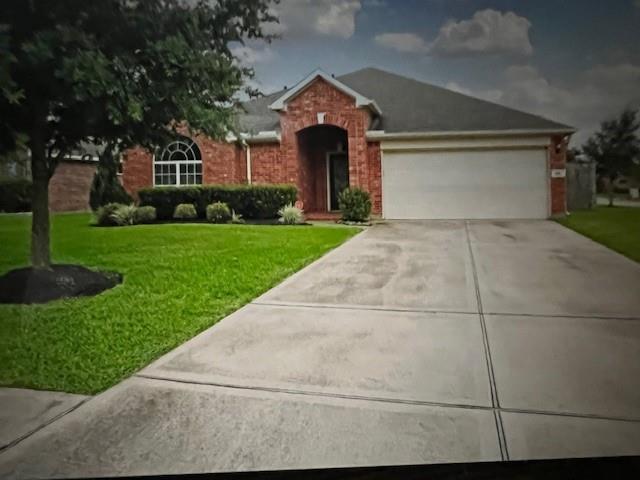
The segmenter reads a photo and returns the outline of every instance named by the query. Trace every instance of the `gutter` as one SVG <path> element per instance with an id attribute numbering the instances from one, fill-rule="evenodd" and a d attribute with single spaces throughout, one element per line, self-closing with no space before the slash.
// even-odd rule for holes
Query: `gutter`
<path id="1" fill-rule="evenodd" d="M 256 134 L 242 133 L 240 135 L 240 140 L 247 143 L 265 143 L 280 142 L 281 140 L 281 136 L 279 132 L 273 131 L 261 131 Z M 229 143 L 233 142 L 238 141 L 238 137 L 234 135 L 230 134 L 224 139 Z"/>
<path id="2" fill-rule="evenodd" d="M 535 136 L 564 135 L 573 135 L 577 130 L 568 126 L 567 128 L 549 129 L 524 129 L 502 130 L 453 131 L 408 132 L 397 132 L 387 133 L 383 130 L 371 130 L 366 132 L 366 136 L 367 140 L 393 140 L 416 139 L 458 138 L 489 137 Z"/>

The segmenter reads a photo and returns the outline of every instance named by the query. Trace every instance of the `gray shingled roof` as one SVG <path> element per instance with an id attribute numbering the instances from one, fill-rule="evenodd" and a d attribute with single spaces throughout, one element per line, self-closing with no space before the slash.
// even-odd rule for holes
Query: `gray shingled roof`
<path id="1" fill-rule="evenodd" d="M 359 93 L 376 101 L 382 112 L 381 118 L 377 124 L 372 125 L 372 129 L 383 130 L 387 133 L 417 132 L 471 131 L 536 129 L 545 130 L 563 130 L 572 131 L 572 127 L 537 116 L 462 94 L 443 88 L 374 68 L 366 68 L 335 78 Z M 253 133 L 263 130 L 279 130 L 279 120 L 277 112 L 271 111 L 267 106 L 285 92 L 284 90 L 244 104 L 248 114 L 242 114 L 239 121 L 245 130 Z"/>
<path id="2" fill-rule="evenodd" d="M 269 109 L 269 105 L 286 92 L 283 90 L 243 103 L 245 112 L 241 113 L 238 120 L 242 131 L 248 133 L 257 133 L 260 131 L 272 131 L 280 129 L 279 115 L 278 112 Z"/>

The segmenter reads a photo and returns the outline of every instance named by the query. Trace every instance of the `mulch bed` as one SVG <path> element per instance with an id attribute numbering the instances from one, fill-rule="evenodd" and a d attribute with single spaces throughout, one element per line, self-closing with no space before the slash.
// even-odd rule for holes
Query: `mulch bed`
<path id="1" fill-rule="evenodd" d="M 78 265 L 70 265 L 61 264 L 52 266 L 51 270 L 35 269 L 30 267 L 12 270 L 0 277 L 0 303 L 23 304 L 45 303 L 56 299 L 97 295 L 105 290 L 112 288 L 122 282 L 122 276 L 114 272 L 102 272 L 94 271 Z"/>

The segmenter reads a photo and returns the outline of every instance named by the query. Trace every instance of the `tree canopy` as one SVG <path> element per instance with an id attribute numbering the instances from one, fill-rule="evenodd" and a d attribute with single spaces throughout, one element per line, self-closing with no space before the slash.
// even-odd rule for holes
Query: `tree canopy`
<path id="1" fill-rule="evenodd" d="M 254 73 L 235 59 L 229 47 L 230 42 L 269 39 L 262 31 L 263 24 L 274 21 L 268 0 L 220 0 L 212 1 L 164 0 L 104 0 L 97 2 L 82 0 L 4 0 L 0 15 L 0 82 L 0 110 L 3 132 L 0 136 L 0 150 L 12 150 L 23 137 L 31 153 L 33 185 L 32 263 L 37 266 L 49 267 L 48 182 L 60 158 L 84 141 L 126 147 L 135 144 L 151 147 L 165 140 L 181 125 L 219 139 L 234 129 L 238 96 Z"/>
<path id="2" fill-rule="evenodd" d="M 602 122 L 599 130 L 590 137 L 583 147 L 583 152 L 588 158 L 596 163 L 599 174 L 608 179 L 610 199 L 610 205 L 613 205 L 613 188 L 612 184 L 615 179 L 621 176 L 630 174 L 636 161 L 640 160 L 640 138 L 637 133 L 640 128 L 640 120 L 636 111 L 632 109 L 626 109 L 616 118 Z"/>
<path id="3" fill-rule="evenodd" d="M 602 122 L 599 130 L 590 137 L 583 147 L 583 152 L 587 157 L 596 162 L 601 173 L 607 177 L 614 178 L 628 173 L 634 160 L 640 158 L 640 138 L 637 133 L 640 128 L 640 120 L 635 110 L 627 109 L 620 114 L 618 118 L 613 119 Z"/>

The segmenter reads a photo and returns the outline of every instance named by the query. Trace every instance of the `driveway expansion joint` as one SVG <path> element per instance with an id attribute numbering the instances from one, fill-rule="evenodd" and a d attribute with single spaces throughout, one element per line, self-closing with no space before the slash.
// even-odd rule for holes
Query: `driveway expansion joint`
<path id="1" fill-rule="evenodd" d="M 493 364 L 485 319 L 483 311 L 482 300 L 480 292 L 479 282 L 475 260 L 469 232 L 469 221 L 465 219 L 464 226 L 465 236 L 471 265 L 478 310 L 483 342 L 483 346 L 489 379 L 492 403 L 494 409 L 499 408 L 500 404 L 497 389 Z M 497 432 L 500 444 L 500 449 L 503 459 L 508 459 L 508 454 L 504 432 L 502 417 L 494 411 L 496 422 Z"/>
<path id="2" fill-rule="evenodd" d="M 33 435 L 61 419 L 67 415 L 73 412 L 80 407 L 91 400 L 94 396 L 88 396 L 66 410 L 42 423 L 37 427 L 5 444 L 0 446 L 0 456 L 4 453 L 8 451 Z"/>
<path id="3" fill-rule="evenodd" d="M 371 311 L 377 311 L 403 313 L 458 314 L 463 315 L 478 315 L 479 311 L 464 311 L 436 309 L 422 309 L 399 307 L 386 307 L 374 305 L 348 304 L 333 304 L 315 303 L 293 302 L 271 301 L 254 301 L 249 304 L 257 306 L 278 307 L 320 309 L 354 310 Z"/>
<path id="4" fill-rule="evenodd" d="M 333 392 L 324 392 L 291 388 L 259 386 L 250 386 L 232 383 L 212 382 L 189 379 L 190 380 L 155 375 L 138 373 L 133 376 L 148 379 L 175 383 L 197 385 L 202 385 L 222 388 L 257 391 L 316 397 L 336 398 L 387 403 L 419 405 L 439 407 L 491 411 L 492 407 L 488 406 L 469 404 L 462 404 L 420 400 L 370 396 L 353 394 L 344 394 Z"/>
<path id="5" fill-rule="evenodd" d="M 291 388 L 260 386 L 250 386 L 232 383 L 197 380 L 189 379 L 189 380 L 172 377 L 140 373 L 136 373 L 133 377 L 157 381 L 189 385 L 196 385 L 235 390 L 244 390 L 260 392 L 267 392 L 288 395 L 299 395 L 323 398 L 334 398 L 359 401 L 367 401 L 383 403 L 411 405 L 426 406 L 467 410 L 480 410 L 484 411 L 513 413 L 537 415 L 546 415 L 562 417 L 616 421 L 634 423 L 640 423 L 640 418 L 608 416 L 604 415 L 541 410 L 531 410 L 506 407 L 498 407 L 468 404 L 440 402 L 436 401 L 380 397 L 352 394 L 342 394 L 334 392 L 323 392 Z M 500 421 L 498 433 L 504 435 L 504 428 L 501 422 L 501 416 L 495 420 Z"/>
<path id="6" fill-rule="evenodd" d="M 456 314 L 461 315 L 478 315 L 480 311 L 469 311 L 438 309 L 416 308 L 394 306 L 392 307 L 364 304 L 336 304 L 293 302 L 259 300 L 250 302 L 248 305 L 275 307 L 296 308 L 349 310 L 378 311 L 402 313 Z M 535 313 L 483 311 L 483 316 L 511 316 L 568 319 L 592 319 L 630 321 L 640 321 L 640 316 L 613 316 L 601 315 L 567 314 Z"/>
<path id="7" fill-rule="evenodd" d="M 502 418 L 499 411 L 497 409 L 493 409 L 493 413 L 494 417 L 500 452 L 502 460 L 507 461 L 509 460 L 507 444 L 503 426 Z"/>

